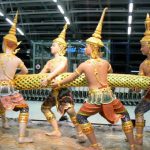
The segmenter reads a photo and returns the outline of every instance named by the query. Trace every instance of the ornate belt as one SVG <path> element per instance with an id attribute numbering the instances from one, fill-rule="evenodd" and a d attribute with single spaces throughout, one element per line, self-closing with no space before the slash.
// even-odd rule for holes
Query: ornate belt
<path id="1" fill-rule="evenodd" d="M 14 82 L 11 80 L 0 80 L 0 86 L 14 86 Z"/>
<path id="2" fill-rule="evenodd" d="M 106 88 L 97 89 L 93 89 L 89 90 L 89 96 L 87 100 L 88 103 L 92 104 L 96 104 L 98 105 L 111 103 L 116 97 L 115 96 L 112 92 L 111 88 L 110 87 L 106 87 Z"/>
<path id="3" fill-rule="evenodd" d="M 5 96 L 12 95 L 18 91 L 15 91 L 14 86 L 14 85 L 13 81 L 6 80 L 2 80 L 0 83 L 0 96 Z"/>

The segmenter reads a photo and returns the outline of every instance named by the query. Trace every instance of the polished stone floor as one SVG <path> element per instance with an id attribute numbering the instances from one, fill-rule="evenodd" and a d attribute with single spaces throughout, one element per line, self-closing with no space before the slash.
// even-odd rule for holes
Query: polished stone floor
<path id="1" fill-rule="evenodd" d="M 70 121 L 71 120 L 65 121 L 60 121 L 59 124 L 61 130 L 63 134 L 64 135 L 60 138 L 53 138 L 45 135 L 45 132 L 48 131 L 52 130 L 51 126 L 47 123 L 43 114 L 41 113 L 40 108 L 42 102 L 28 101 L 28 102 L 30 109 L 30 121 L 28 125 L 27 132 L 29 136 L 33 137 L 34 143 L 26 144 L 19 144 L 17 143 L 18 131 L 18 124 L 17 122 L 18 112 L 12 112 L 14 111 L 7 112 L 7 116 L 9 119 L 9 123 L 11 127 L 11 128 L 7 130 L 0 127 L 0 150 L 82 150 L 89 145 L 88 140 L 85 144 L 80 144 L 77 142 L 75 129 Z M 106 150 L 129 150 L 128 144 L 125 139 L 125 137 L 122 131 L 121 130 L 120 122 L 116 125 L 115 126 L 111 126 L 105 119 L 98 115 L 96 115 L 89 118 L 90 122 L 94 123 L 95 131 L 99 143 L 101 143 Z M 150 150 L 150 121 L 149 117 L 150 115 L 150 110 L 149 112 L 145 114 L 146 125 L 144 133 L 144 145 L 142 149 L 137 149 L 140 150 Z M 128 110 L 132 119 L 134 119 L 134 111 L 135 107 L 133 106 L 127 106 L 127 110 Z M 58 119 L 59 121 L 60 115 L 56 110 L 56 108 L 53 108 L 53 111 L 56 115 L 57 121 Z M 81 106 L 81 104 L 76 104 L 75 108 L 77 112 Z M 1 124 L 1 119 L 0 121 L 0 126 Z"/>
<path id="2" fill-rule="evenodd" d="M 34 142 L 35 143 L 25 144 L 19 144 L 17 143 L 18 131 L 18 126 L 17 119 L 9 119 L 9 123 L 11 127 L 12 128 L 5 130 L 7 129 L 0 128 L 0 150 L 82 150 L 89 145 L 88 140 L 85 144 L 80 144 L 77 142 L 75 129 L 70 122 L 64 121 L 59 123 L 60 128 L 63 134 L 64 135 L 60 138 L 55 138 L 45 135 L 45 131 L 49 131 L 52 129 L 50 125 L 45 121 L 30 121 L 28 125 L 27 131 L 27 135 L 31 136 L 33 138 Z M 102 144 L 105 150 L 129 150 L 128 144 L 125 139 L 125 137 L 121 130 L 121 126 L 98 125 L 94 126 L 94 127 L 98 142 Z M 150 131 L 147 129 L 144 134 L 144 145 L 142 150 L 149 150 L 150 148 Z"/>

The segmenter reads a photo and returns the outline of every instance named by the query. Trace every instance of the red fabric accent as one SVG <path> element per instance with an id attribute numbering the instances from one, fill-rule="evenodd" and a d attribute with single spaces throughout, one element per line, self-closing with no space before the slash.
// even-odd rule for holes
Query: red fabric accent
<path id="1" fill-rule="evenodd" d="M 125 108 L 121 102 L 117 99 L 116 99 L 111 103 L 107 104 L 103 104 L 102 107 L 102 111 L 103 109 L 102 113 L 103 117 L 109 122 L 113 124 L 117 123 L 123 116 L 124 115 L 118 114 L 116 113 L 120 113 L 125 111 Z"/>
<path id="2" fill-rule="evenodd" d="M 126 109 L 119 99 L 114 99 L 116 100 L 113 100 L 112 104 L 113 102 L 113 108 L 114 108 L 116 113 L 121 113 L 125 111 L 126 111 Z"/>
<path id="3" fill-rule="evenodd" d="M 24 107 L 28 106 L 23 97 L 20 93 L 15 93 L 17 94 L 6 96 L 4 96 L 0 97 L 0 100 L 3 106 L 6 110 L 11 110 L 15 108 L 16 107 Z"/>
<path id="4" fill-rule="evenodd" d="M 120 114 L 116 114 L 119 113 L 126 111 L 126 110 L 122 103 L 117 99 L 114 100 L 114 101 L 108 104 L 104 104 L 100 105 L 85 103 L 83 104 L 79 111 L 80 112 L 87 115 L 88 116 L 95 115 L 93 114 L 99 113 L 109 122 L 112 124 L 113 124 L 117 123 L 120 119 L 120 118 L 124 117 Z"/>
<path id="5" fill-rule="evenodd" d="M 88 115 L 89 116 L 93 115 L 97 113 L 101 113 L 101 105 L 91 104 L 85 102 L 81 107 L 79 111 L 80 112 L 81 112 Z"/>

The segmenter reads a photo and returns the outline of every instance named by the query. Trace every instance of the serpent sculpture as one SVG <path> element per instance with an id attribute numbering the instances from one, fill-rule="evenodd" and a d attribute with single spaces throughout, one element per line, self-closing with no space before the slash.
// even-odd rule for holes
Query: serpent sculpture
<path id="1" fill-rule="evenodd" d="M 125 87 L 132 88 L 136 87 L 138 88 L 145 89 L 149 88 L 150 84 L 150 77 L 136 75 L 124 74 L 118 74 L 112 73 L 114 74 L 109 74 L 108 77 L 109 85 L 112 87 Z M 36 74 L 20 75 L 16 75 L 14 81 L 16 90 L 17 89 L 22 90 L 39 89 L 43 88 L 40 83 L 42 79 L 46 77 L 49 74 L 45 73 L 47 74 Z M 65 85 L 62 85 L 62 87 L 74 87 L 87 86 L 87 82 L 85 78 L 84 73 L 77 78 L 77 79 L 70 83 Z M 65 78 L 71 74 L 72 73 L 63 73 L 56 78 L 57 80 L 61 80 Z M 44 89 L 45 88 L 50 88 L 51 86 L 50 82 Z"/>

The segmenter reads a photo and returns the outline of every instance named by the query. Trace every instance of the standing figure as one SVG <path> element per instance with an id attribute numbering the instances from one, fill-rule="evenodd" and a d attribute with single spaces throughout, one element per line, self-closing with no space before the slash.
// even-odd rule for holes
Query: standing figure
<path id="1" fill-rule="evenodd" d="M 67 83 L 72 81 L 83 73 L 84 73 L 87 81 L 89 90 L 89 94 L 88 98 L 84 104 L 81 107 L 78 113 L 77 114 L 77 119 L 82 129 L 82 132 L 86 135 L 89 140 L 91 144 L 86 150 L 101 150 L 102 148 L 97 142 L 92 124 L 86 119 L 89 117 L 97 113 L 101 114 L 107 121 L 113 124 L 117 122 L 121 117 L 122 123 L 122 127 L 129 142 L 130 146 L 130 150 L 135 150 L 133 131 L 133 126 L 128 113 L 127 111 L 121 102 L 117 99 L 116 98 L 108 84 L 107 77 L 108 73 L 112 72 L 112 70 L 111 66 L 108 61 L 105 60 L 100 57 L 101 55 L 100 48 L 104 46 L 103 42 L 101 41 L 101 37 L 102 23 L 104 18 L 105 12 L 108 8 L 105 8 L 102 15 L 98 25 L 94 33 L 91 37 L 86 40 L 86 43 L 85 54 L 91 58 L 79 65 L 79 66 L 70 76 L 59 82 L 53 81 L 55 82 L 51 84 L 53 88 L 60 87 Z"/>
<path id="2" fill-rule="evenodd" d="M 21 143 L 31 142 L 34 141 L 30 138 L 26 137 L 25 133 L 29 115 L 29 109 L 28 105 L 25 101 L 21 94 L 15 89 L 13 80 L 16 73 L 17 68 L 18 68 L 22 71 L 18 72 L 21 74 L 26 74 L 29 72 L 28 71 L 22 60 L 16 56 L 14 55 L 17 53 L 18 49 L 16 49 L 20 43 L 20 42 L 17 41 L 16 34 L 16 26 L 17 22 L 18 12 L 17 12 L 12 26 L 8 34 L 3 37 L 3 46 L 2 44 L 3 53 L 0 54 L 0 101 L 0 113 L 2 117 L 2 124 L 4 128 L 8 128 L 8 125 L 7 120 L 5 114 L 6 111 L 9 110 L 20 111 L 19 118 L 18 117 L 19 123 L 19 133 L 18 142 Z"/>
<path id="3" fill-rule="evenodd" d="M 136 134 L 135 136 L 136 144 L 140 145 L 139 146 L 143 144 L 143 129 L 145 125 L 144 120 L 144 113 L 145 113 L 150 110 L 150 89 L 148 89 L 145 91 L 145 95 L 137 106 L 136 105 L 135 111 L 135 115 L 136 121 L 135 125 L 136 129 Z M 150 76 L 150 45 L 150 18 L 148 13 L 146 19 L 145 24 L 146 30 L 144 34 L 145 35 L 141 40 L 141 50 L 142 54 L 147 56 L 147 58 L 140 64 L 139 71 L 139 75 L 146 76 Z"/>
<path id="4" fill-rule="evenodd" d="M 52 89 L 52 90 L 49 95 L 44 102 L 41 107 L 41 110 L 44 114 L 48 122 L 52 125 L 53 129 L 53 131 L 49 133 L 46 133 L 47 135 L 52 136 L 61 137 L 62 134 L 60 130 L 59 129 L 57 121 L 54 114 L 51 109 L 52 109 L 52 107 L 56 106 L 58 111 L 63 115 L 67 112 L 72 122 L 75 126 L 77 131 L 77 137 L 79 141 L 80 142 L 84 142 L 85 140 L 84 134 L 83 134 L 79 125 L 76 118 L 76 113 L 74 109 L 74 102 L 73 97 L 70 90 L 67 88 L 61 88 L 57 90 Z M 65 40 L 67 25 L 67 23 L 58 37 L 59 38 L 54 39 L 51 48 L 51 52 L 54 56 L 54 58 L 48 61 L 40 73 L 49 73 L 48 77 L 43 79 L 41 83 L 43 85 L 41 86 L 46 86 L 51 80 L 62 73 L 67 72 L 68 68 L 68 63 L 67 58 L 63 55 L 65 55 L 66 51 L 67 44 Z"/>

